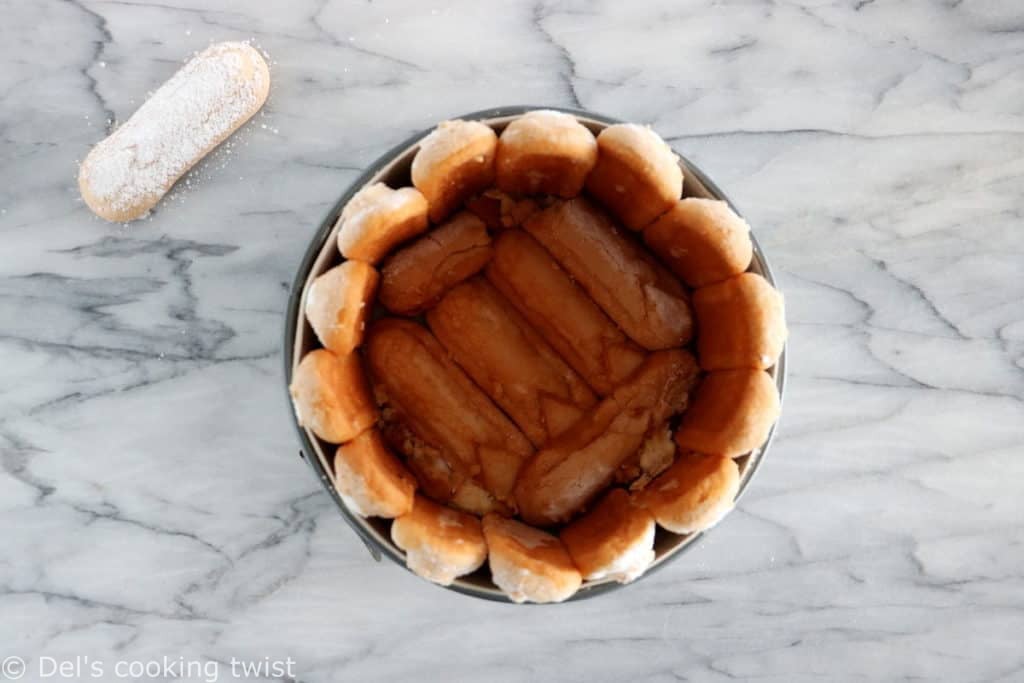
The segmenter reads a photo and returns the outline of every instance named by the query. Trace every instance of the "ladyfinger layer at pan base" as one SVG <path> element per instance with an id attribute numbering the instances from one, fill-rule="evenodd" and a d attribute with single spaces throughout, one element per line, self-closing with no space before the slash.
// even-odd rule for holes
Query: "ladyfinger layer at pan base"
<path id="1" fill-rule="evenodd" d="M 80 166 L 79 186 L 82 197 L 92 211 L 105 220 L 125 222 L 141 217 L 152 209 L 181 176 L 255 114 L 268 98 L 270 76 L 266 62 L 255 48 L 245 42 L 227 42 L 212 45 L 194 57 L 165 83 L 121 126 L 92 149 Z"/>
<path id="2" fill-rule="evenodd" d="M 738 495 L 741 469 L 734 461 L 762 445 L 778 413 L 778 392 L 770 374 L 787 336 L 781 297 L 766 279 L 748 271 L 753 252 L 747 224 L 724 202 L 683 195 L 682 166 L 654 131 L 637 126 L 610 126 L 599 136 L 567 113 L 544 111 L 524 114 L 498 133 L 482 122 L 445 122 L 423 139 L 411 164 L 412 188 L 375 183 L 358 189 L 336 224 L 338 252 L 306 282 L 304 308 L 313 347 L 293 370 L 292 393 L 300 421 L 334 457 L 331 479 L 351 513 L 380 520 L 411 572 L 445 586 L 472 572 L 515 601 L 557 602 L 600 582 L 636 580 L 656 559 L 655 549 L 678 542 L 668 536 L 702 532 L 722 519 Z M 379 300 L 373 300 L 378 263 L 381 283 Z"/>

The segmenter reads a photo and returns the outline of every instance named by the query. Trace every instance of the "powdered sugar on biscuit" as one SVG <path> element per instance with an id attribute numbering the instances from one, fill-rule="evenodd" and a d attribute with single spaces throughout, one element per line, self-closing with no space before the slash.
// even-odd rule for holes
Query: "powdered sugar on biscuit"
<path id="1" fill-rule="evenodd" d="M 80 172 L 80 183 L 90 205 L 102 205 L 113 214 L 134 213 L 134 208 L 155 203 L 179 177 L 207 152 L 259 109 L 265 99 L 268 87 L 266 67 L 260 54 L 245 42 L 213 44 L 190 61 L 153 94 L 119 129 L 95 146 L 83 163 Z"/>

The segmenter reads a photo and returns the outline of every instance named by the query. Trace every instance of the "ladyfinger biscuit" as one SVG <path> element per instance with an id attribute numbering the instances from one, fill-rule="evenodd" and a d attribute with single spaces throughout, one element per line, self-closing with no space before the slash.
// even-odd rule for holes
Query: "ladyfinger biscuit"
<path id="1" fill-rule="evenodd" d="M 601 396 L 607 395 L 643 362 L 644 352 L 627 339 L 621 331 L 557 264 L 543 247 L 527 234 L 518 230 L 511 230 L 500 235 L 495 243 L 494 255 L 485 272 L 487 277 L 567 363 Z"/>
<path id="2" fill-rule="evenodd" d="M 683 454 L 671 468 L 658 477 L 643 491 L 637 495 L 639 502 L 650 510 L 659 525 L 671 532 L 679 534 L 696 533 L 710 528 L 723 518 L 732 508 L 739 489 L 739 471 L 734 459 L 719 455 L 693 454 Z"/>
<path id="3" fill-rule="evenodd" d="M 549 194 L 567 198 L 580 194 L 587 176 L 597 161 L 597 143 L 593 134 L 571 115 L 551 110 L 530 111 L 510 123 L 499 136 L 496 159 L 496 182 L 499 189 L 512 195 Z"/>
<path id="4" fill-rule="evenodd" d="M 435 304 L 447 290 L 481 270 L 492 256 L 491 241 L 483 221 L 464 211 L 396 253 L 384 264 L 379 298 L 382 304 L 393 312 L 405 315 L 416 314 Z"/>
<path id="5" fill-rule="evenodd" d="M 680 449 L 738 457 L 760 446 L 765 440 L 772 425 L 778 417 L 780 409 L 779 396 L 772 378 L 764 371 L 748 369 L 736 369 L 710 372 L 703 378 L 674 436 Z"/>
<path id="6" fill-rule="evenodd" d="M 366 340 L 366 356 L 375 384 L 385 392 L 390 406 L 418 437 L 457 458 L 471 475 L 479 474 L 487 490 L 503 501 L 508 498 L 521 464 L 532 452 L 531 444 L 522 433 L 479 389 L 448 356 L 445 350 L 429 331 L 412 321 L 387 318 L 373 324 Z"/>
<path id="7" fill-rule="evenodd" d="M 391 528 L 391 538 L 397 546 L 406 552 L 406 566 L 419 576 L 441 585 L 450 585 L 456 578 L 470 573 L 482 566 L 488 555 L 487 548 L 479 519 L 469 514 L 441 506 L 421 496 L 416 496 L 411 511 L 395 520 Z"/>
<path id="8" fill-rule="evenodd" d="M 427 495 L 441 502 L 448 502 L 461 484 L 471 476 L 469 468 L 465 466 L 452 455 L 443 453 L 440 448 L 427 443 L 414 434 L 409 426 L 397 416 L 391 405 L 390 400 L 380 386 L 375 385 L 374 390 L 380 410 L 381 418 L 379 429 L 383 439 L 392 449 L 404 456 L 407 467 L 411 470 L 420 486 Z"/>
<path id="9" fill-rule="evenodd" d="M 325 272 L 313 280 L 307 292 L 304 309 L 306 317 L 323 346 L 340 355 L 347 355 L 361 343 L 379 278 L 377 271 L 371 266 L 361 261 L 349 260 Z"/>
<path id="10" fill-rule="evenodd" d="M 650 128 L 633 124 L 617 124 L 605 128 L 598 136 L 598 161 L 585 182 L 587 191 L 614 214 L 630 230 L 640 230 L 675 204 L 682 194 L 683 174 L 676 155 L 662 139 Z"/>
<path id="11" fill-rule="evenodd" d="M 535 446 L 540 446 L 578 421 L 597 400 L 592 391 L 497 290 L 484 278 L 472 278 L 449 291 L 427 315 L 428 325 L 454 359 L 489 397 L 511 417 Z"/>
<path id="12" fill-rule="evenodd" d="M 345 258 L 364 261 L 374 265 L 395 246 L 425 231 L 428 227 L 427 202 L 423 195 L 414 188 L 405 187 L 395 190 L 382 183 L 376 183 L 360 189 L 348 202 L 343 209 L 336 224 L 338 249 Z"/>
<path id="13" fill-rule="evenodd" d="M 420 142 L 420 146 L 411 166 L 412 184 L 425 196 L 429 206 L 429 217 L 437 224 L 446 218 L 469 197 L 492 185 L 494 180 L 494 161 L 497 144 L 497 135 L 489 126 L 475 121 L 443 121 Z"/>
<path id="14" fill-rule="evenodd" d="M 340 496 L 350 510 L 364 517 L 394 518 L 407 513 L 412 509 L 416 482 L 392 453 L 387 448 L 376 429 L 369 429 L 338 448 L 334 460 L 334 481 Z"/>
<path id="15" fill-rule="evenodd" d="M 466 466 L 453 455 L 436 446 L 427 443 L 414 434 L 411 429 L 394 414 L 394 410 L 390 408 L 386 398 L 379 400 L 385 406 L 382 412 L 381 434 L 391 447 L 405 456 L 407 466 L 414 474 L 424 493 L 437 501 L 448 504 L 476 515 L 482 515 L 491 512 L 509 513 L 511 508 L 499 502 L 472 477 Z M 379 387 L 374 388 L 380 394 Z"/>
<path id="16" fill-rule="evenodd" d="M 766 369 L 774 365 L 782 351 L 787 336 L 782 295 L 761 276 L 754 273 L 743 273 L 727 280 L 700 288 L 693 293 L 693 305 L 701 332 L 697 340 L 698 357 L 702 368 L 708 370 L 743 368 Z"/>
<path id="17" fill-rule="evenodd" d="M 541 449 L 523 467 L 516 485 L 515 493 L 521 517 L 529 523 L 543 526 L 567 521 L 612 481 L 618 467 L 638 450 L 648 436 L 671 416 L 684 408 L 698 372 L 695 360 L 686 350 L 677 349 L 652 353 L 632 376 L 576 425 Z"/>
<path id="18" fill-rule="evenodd" d="M 637 578 L 649 567 L 655 556 L 653 548 L 655 533 L 655 520 L 648 511 L 633 502 L 625 490 L 616 488 L 608 492 L 594 508 L 562 530 L 560 537 L 569 554 L 585 580 L 612 579 L 624 584 Z"/>
<path id="19" fill-rule="evenodd" d="M 668 212 L 643 229 L 643 239 L 658 256 L 690 287 L 700 287 L 723 280 L 743 272 L 748 268 L 752 257 L 752 243 L 748 224 L 733 211 L 725 201 L 690 197 L 678 201 Z"/>
<path id="20" fill-rule="evenodd" d="M 636 243 L 622 235 L 607 216 L 582 197 L 558 203 L 532 216 L 523 227 L 547 249 L 558 262 L 630 338 L 646 349 L 655 350 L 678 347 L 688 342 L 692 334 L 692 319 L 684 288 L 669 271 L 659 264 Z"/>
<path id="21" fill-rule="evenodd" d="M 244 42 L 227 42 L 212 45 L 192 59 L 157 90 L 128 120 L 92 149 L 79 168 L 79 188 L 85 202 L 98 216 L 111 221 L 131 221 L 152 209 L 182 175 L 256 113 L 267 99 L 270 77 L 266 62 L 256 49 Z"/>
<path id="22" fill-rule="evenodd" d="M 289 388 L 295 412 L 300 425 L 307 427 L 323 440 L 333 443 L 342 443 L 355 437 L 373 425 L 376 419 L 376 412 L 370 396 L 362 366 L 357 355 L 353 353 L 341 356 L 325 349 L 316 349 L 306 354 L 294 371 L 291 383 Z"/>
<path id="23" fill-rule="evenodd" d="M 539 603 L 561 602 L 573 595 L 582 583 L 582 578 L 559 539 L 552 535 L 513 520 L 491 514 L 484 517 L 482 527 L 489 551 L 489 564 L 493 582 L 516 603 L 528 601 Z"/>

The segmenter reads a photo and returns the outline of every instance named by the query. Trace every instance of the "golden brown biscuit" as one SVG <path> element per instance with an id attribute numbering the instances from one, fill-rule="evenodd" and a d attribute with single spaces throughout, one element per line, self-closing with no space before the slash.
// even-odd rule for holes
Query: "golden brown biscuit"
<path id="1" fill-rule="evenodd" d="M 512 507 L 499 501 L 477 481 L 462 462 L 454 455 L 419 438 L 396 414 L 385 397 L 378 402 L 383 406 L 381 432 L 387 442 L 391 447 L 405 456 L 407 466 L 414 474 L 423 491 L 433 499 L 479 516 L 492 512 L 511 515 Z M 382 393 L 375 387 L 377 394 Z"/>
<path id="2" fill-rule="evenodd" d="M 672 467 L 656 479 L 642 492 L 637 495 L 639 502 L 650 510 L 660 526 L 674 533 L 685 534 L 703 531 L 718 523 L 732 508 L 739 488 L 739 470 L 732 458 L 719 455 L 683 454 Z"/>
<path id="3" fill-rule="evenodd" d="M 555 204 L 531 217 L 523 226 L 584 289 L 633 341 L 650 350 L 674 348 L 689 342 L 692 332 L 692 319 L 686 293 L 679 281 L 636 243 L 622 235 L 604 213 L 582 197 Z"/>
<path id="4" fill-rule="evenodd" d="M 489 563 L 493 582 L 515 602 L 519 603 L 527 601 L 538 603 L 561 602 L 574 594 L 581 584 L 582 578 L 562 544 L 557 537 L 513 520 L 490 514 L 484 517 L 482 525 L 489 551 Z"/>
<path id="5" fill-rule="evenodd" d="M 562 530 L 560 537 L 569 554 L 585 580 L 611 579 L 625 584 L 637 578 L 649 567 L 655 556 L 653 545 L 655 534 L 654 519 L 648 511 L 632 502 L 626 490 L 616 488 L 609 491 L 593 509 Z"/>
<path id="6" fill-rule="evenodd" d="M 453 455 L 444 453 L 441 449 L 420 439 L 397 415 L 390 405 L 390 400 L 380 386 L 375 385 L 374 390 L 381 413 L 380 430 L 383 439 L 390 447 L 404 456 L 406 465 L 413 473 L 422 490 L 429 496 L 438 501 L 448 503 L 461 484 L 472 476 L 469 467 L 465 465 Z"/>
<path id="7" fill-rule="evenodd" d="M 563 358 L 600 395 L 607 395 L 642 363 L 644 355 L 570 278 L 535 240 L 521 230 L 510 230 L 496 239 L 493 259 L 485 271 L 487 277 Z"/>
<path id="8" fill-rule="evenodd" d="M 299 424 L 307 427 L 323 440 L 333 443 L 342 443 L 355 437 L 375 423 L 376 414 L 359 358 L 355 353 L 340 356 L 326 349 L 317 349 L 306 354 L 294 371 L 289 389 Z"/>
<path id="9" fill-rule="evenodd" d="M 321 343 L 330 350 L 340 355 L 347 355 L 362 342 L 366 321 L 372 307 L 372 302 L 379 278 L 377 271 L 371 266 L 361 261 L 349 260 L 325 272 L 313 280 L 307 292 L 304 309 L 306 317 Z"/>
<path id="10" fill-rule="evenodd" d="M 744 273 L 721 282 L 698 289 L 693 296 L 693 304 L 701 332 L 697 340 L 698 357 L 702 368 L 708 370 L 743 368 L 766 369 L 774 365 L 782 351 L 787 336 L 782 295 L 761 276 L 753 273 Z"/>
<path id="11" fill-rule="evenodd" d="M 736 369 L 710 372 L 704 378 L 695 393 L 675 435 L 675 439 L 680 449 L 738 457 L 761 445 L 778 416 L 780 408 L 779 396 L 772 378 L 762 370 Z"/>
<path id="12" fill-rule="evenodd" d="M 427 229 L 427 202 L 421 193 L 413 188 L 405 187 L 395 190 L 382 183 L 376 183 L 363 188 L 350 199 L 343 209 L 336 225 L 338 250 L 346 258 L 359 260 L 374 264 L 394 247 Z"/>
<path id="13" fill-rule="evenodd" d="M 395 253 L 383 266 L 379 301 L 392 312 L 407 315 L 416 314 L 435 304 L 448 289 L 482 269 L 492 256 L 491 242 L 483 222 L 471 214 L 464 212 L 458 214 L 445 224 L 426 234 L 410 245 Z"/>
<path id="14" fill-rule="evenodd" d="M 267 64 L 257 49 L 245 42 L 225 42 L 211 45 L 189 61 L 147 99 L 132 116 L 92 149 L 80 166 L 78 181 L 83 200 L 95 214 L 109 221 L 130 221 L 147 214 L 182 175 L 256 113 L 268 97 L 270 76 Z"/>
<path id="15" fill-rule="evenodd" d="M 498 139 L 492 128 L 479 122 L 456 120 L 442 122 L 420 142 L 420 146 L 411 166 L 411 175 L 414 186 L 425 196 L 429 206 L 429 217 L 438 224 L 454 211 L 469 197 L 492 185 L 494 180 L 494 161 Z"/>
<path id="16" fill-rule="evenodd" d="M 449 585 L 458 577 L 471 573 L 480 567 L 487 558 L 488 553 L 479 518 L 439 505 L 421 496 L 416 496 L 411 511 L 395 520 L 391 528 L 391 537 L 395 544 L 406 552 L 406 566 L 418 575 L 441 585 Z"/>
<path id="17" fill-rule="evenodd" d="M 421 488 L 429 496 L 440 503 L 448 503 L 462 510 L 481 516 L 489 512 L 510 513 L 511 508 L 499 502 L 474 479 L 464 464 L 455 456 L 419 438 L 391 409 L 385 396 L 379 402 L 383 405 L 381 431 L 385 440 L 392 448 L 405 456 L 407 466 L 414 474 Z M 375 387 L 376 393 L 381 394 L 379 388 Z"/>
<path id="18" fill-rule="evenodd" d="M 578 421 L 597 400 L 592 391 L 497 290 L 484 278 L 472 278 L 450 290 L 426 316 L 430 328 L 456 361 L 486 394 L 513 419 L 535 446 L 540 446 Z"/>
<path id="19" fill-rule="evenodd" d="M 529 523 L 544 526 L 567 521 L 612 481 L 619 466 L 637 451 L 643 442 L 671 416 L 686 407 L 688 395 L 697 378 L 698 368 L 692 356 L 684 350 L 676 349 L 652 353 L 635 373 L 581 421 L 536 453 L 521 470 L 515 491 L 521 517 Z"/>
<path id="20" fill-rule="evenodd" d="M 625 226 L 633 230 L 640 230 L 674 205 L 682 194 L 683 174 L 676 155 L 662 139 L 650 128 L 633 124 L 617 124 L 605 128 L 598 136 L 598 161 L 585 182 L 587 191 L 622 221 Z"/>
<path id="21" fill-rule="evenodd" d="M 691 197 L 680 200 L 667 212 L 643 230 L 644 241 L 690 287 L 700 287 L 729 278 L 745 271 L 751 262 L 752 246 L 748 224 L 723 201 Z"/>
<path id="22" fill-rule="evenodd" d="M 416 484 L 413 478 L 384 444 L 377 430 L 369 429 L 338 448 L 334 460 L 334 477 L 335 485 L 342 499 L 350 510 L 364 517 L 394 518 L 411 511 Z"/>
<path id="23" fill-rule="evenodd" d="M 587 176 L 597 160 L 597 145 L 594 134 L 569 114 L 547 110 L 530 111 L 507 125 L 498 140 L 496 160 L 496 181 L 499 189 L 512 195 L 553 194 L 567 199 L 580 194 Z"/>
<path id="24" fill-rule="evenodd" d="M 407 320 L 385 318 L 371 325 L 365 345 L 368 365 L 377 389 L 385 393 L 388 405 L 420 439 L 453 456 L 471 476 L 479 473 L 484 486 L 500 500 L 507 500 L 521 464 L 533 451 L 531 443 L 450 358 L 439 342 L 422 326 Z"/>

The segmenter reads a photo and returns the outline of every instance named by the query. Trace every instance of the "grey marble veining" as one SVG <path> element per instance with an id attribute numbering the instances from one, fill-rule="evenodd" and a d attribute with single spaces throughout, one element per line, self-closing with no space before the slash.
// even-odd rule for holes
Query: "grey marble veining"
<path id="1" fill-rule="evenodd" d="M 0 39 L 0 656 L 42 657 L 116 660 L 294 658 L 296 680 L 744 680 L 777 681 L 891 680 L 1024 681 L 1024 264 L 1024 9 L 1015 1 L 821 2 L 416 2 L 43 0 L 5 4 Z M 789 388 L 777 445 L 738 509 L 686 557 L 636 586 L 592 601 L 549 609 L 486 604 L 439 590 L 389 564 L 374 565 L 297 457 L 281 384 L 281 328 L 288 286 L 314 227 L 342 189 L 375 157 L 411 133 L 449 115 L 510 103 L 572 105 L 652 125 L 724 187 L 749 218 L 782 283 L 791 326 Z M 146 220 L 124 227 L 94 219 L 76 194 L 76 162 L 190 54 L 212 41 L 251 38 L 271 55 L 274 81 L 266 111 L 198 169 Z"/>

